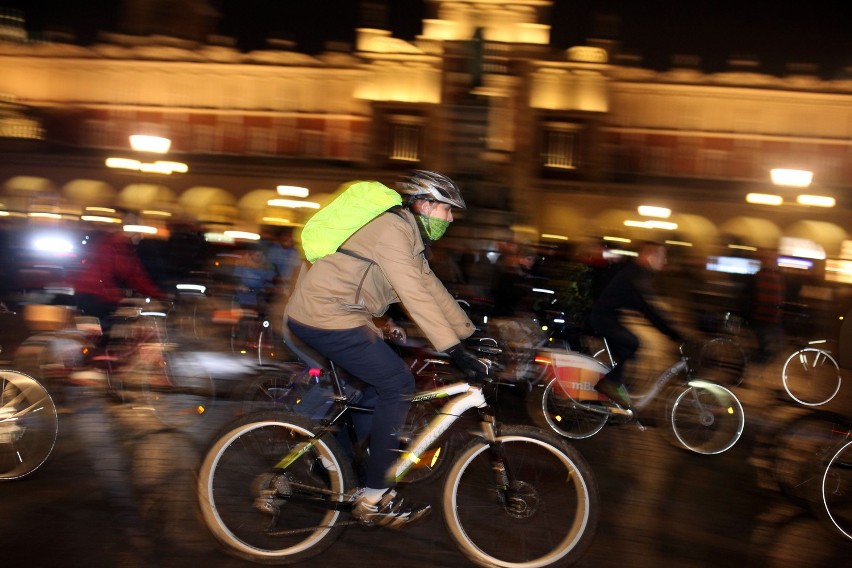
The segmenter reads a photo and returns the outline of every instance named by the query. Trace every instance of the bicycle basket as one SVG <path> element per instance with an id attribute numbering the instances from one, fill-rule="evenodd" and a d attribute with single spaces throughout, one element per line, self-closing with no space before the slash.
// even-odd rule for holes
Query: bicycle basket
<path id="1" fill-rule="evenodd" d="M 604 364 L 589 356 L 580 353 L 555 350 L 543 350 L 538 357 L 547 357 L 554 370 L 556 381 L 554 388 L 555 394 L 577 400 L 606 400 L 606 396 L 593 389 L 597 383 L 609 370 Z"/>

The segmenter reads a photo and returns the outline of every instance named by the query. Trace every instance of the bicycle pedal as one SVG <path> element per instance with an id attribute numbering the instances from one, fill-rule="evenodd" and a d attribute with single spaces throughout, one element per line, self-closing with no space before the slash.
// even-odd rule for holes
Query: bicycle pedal
<path id="1" fill-rule="evenodd" d="M 633 410 L 629 408 L 625 408 L 612 404 L 614 405 L 608 405 L 607 408 L 612 415 L 627 418 L 633 418 L 634 414 Z"/>

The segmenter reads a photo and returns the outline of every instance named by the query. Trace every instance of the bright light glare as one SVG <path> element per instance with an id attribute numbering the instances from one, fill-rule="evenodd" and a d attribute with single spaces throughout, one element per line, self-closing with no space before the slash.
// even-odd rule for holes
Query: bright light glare
<path id="1" fill-rule="evenodd" d="M 105 163 L 107 167 L 114 168 L 128 169 L 137 170 L 140 168 L 140 162 L 137 160 L 124 158 L 112 157 L 107 158 Z"/>
<path id="2" fill-rule="evenodd" d="M 298 197 L 303 198 L 308 197 L 309 193 L 308 188 L 301 187 L 295 186 L 279 185 L 277 188 L 277 194 L 284 196 Z"/>
<path id="3" fill-rule="evenodd" d="M 105 163 L 107 167 L 113 168 L 126 169 L 148 173 L 157 173 L 167 175 L 175 172 L 184 173 L 188 172 L 188 167 L 185 163 L 170 161 L 157 161 L 152 163 L 142 162 L 131 159 L 114 157 L 106 158 Z"/>
<path id="4" fill-rule="evenodd" d="M 158 136 L 144 135 L 130 135 L 130 143 L 132 148 L 137 151 L 157 153 L 163 154 L 169 151 L 171 143 L 170 139 Z"/>
<path id="5" fill-rule="evenodd" d="M 650 229 L 675 230 L 678 228 L 678 224 L 671 222 L 647 220 L 649 221 L 625 220 L 623 225 L 631 227 Z"/>
<path id="6" fill-rule="evenodd" d="M 234 238 L 223 233 L 217 232 L 206 232 L 204 235 L 205 241 L 209 242 L 218 243 L 226 243 L 230 244 L 234 242 Z"/>
<path id="7" fill-rule="evenodd" d="M 567 241 L 568 237 L 563 235 L 553 234 L 541 233 L 541 238 Z"/>
<path id="8" fill-rule="evenodd" d="M 297 208 L 306 208 L 319 209 L 319 203 L 313 202 L 284 199 L 271 199 L 266 203 L 270 206 L 282 207 Z"/>
<path id="9" fill-rule="evenodd" d="M 98 215 L 82 215 L 81 218 L 82 221 L 90 222 L 109 223 L 121 223 L 121 219 L 113 217 L 104 216 Z"/>
<path id="10" fill-rule="evenodd" d="M 797 201 L 800 205 L 823 207 L 834 207 L 836 202 L 834 198 L 826 196 L 810 195 L 803 194 L 797 197 Z"/>
<path id="11" fill-rule="evenodd" d="M 782 186 L 799 187 L 808 187 L 812 182 L 813 176 L 813 172 L 804 170 L 776 168 L 770 171 L 771 179 L 773 184 Z"/>
<path id="12" fill-rule="evenodd" d="M 33 245 L 36 250 L 53 253 L 66 254 L 73 251 L 73 246 L 71 242 L 61 237 L 41 237 L 34 241 Z"/>
<path id="13" fill-rule="evenodd" d="M 669 208 L 653 206 L 648 206 L 644 205 L 638 207 L 638 213 L 643 216 L 651 217 L 664 218 L 669 218 L 671 214 L 671 210 Z"/>
<path id="14" fill-rule="evenodd" d="M 158 232 L 156 228 L 152 226 L 142 225 L 132 225 L 128 224 L 123 226 L 123 231 L 133 233 L 155 234 Z"/>
<path id="15" fill-rule="evenodd" d="M 812 263 L 805 260 L 798 259 L 792 258 L 784 258 L 778 260 L 778 266 L 784 268 L 788 268 L 802 270 L 808 270 L 812 267 Z"/>
<path id="16" fill-rule="evenodd" d="M 730 244 L 729 243 L 728 248 L 741 250 L 752 251 L 757 251 L 757 247 L 746 245 Z"/>
<path id="17" fill-rule="evenodd" d="M 230 230 L 228 231 L 224 231 L 224 235 L 233 239 L 260 240 L 260 234 L 243 231 Z"/>
<path id="18" fill-rule="evenodd" d="M 749 203 L 757 204 L 778 206 L 783 203 L 783 198 L 778 195 L 755 193 L 750 193 L 746 195 L 746 201 Z"/>

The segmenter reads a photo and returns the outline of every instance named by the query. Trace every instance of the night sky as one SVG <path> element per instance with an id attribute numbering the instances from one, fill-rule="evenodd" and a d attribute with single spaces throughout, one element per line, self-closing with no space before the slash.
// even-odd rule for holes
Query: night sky
<path id="1" fill-rule="evenodd" d="M 847 0 L 814 0 L 796 3 L 753 0 L 704 2 L 693 0 L 556 0 L 552 10 L 552 44 L 559 49 L 581 44 L 600 29 L 601 14 L 619 15 L 620 23 L 615 34 L 625 48 L 642 53 L 646 66 L 665 69 L 674 53 L 702 55 L 704 69 L 711 71 L 724 69 L 726 60 L 733 55 L 756 56 L 770 72 L 782 73 L 784 62 L 812 62 L 820 64 L 821 74 L 836 77 L 845 66 L 852 66 L 852 3 Z M 295 40 L 300 50 L 315 54 L 330 39 L 353 42 L 359 14 L 358 0 L 209 0 L 223 14 L 218 33 L 237 38 L 239 48 L 245 50 L 263 48 L 265 37 L 283 37 Z M 82 43 L 92 42 L 98 29 L 113 29 L 121 4 L 117 0 L 0 0 L 0 5 L 24 10 L 31 31 L 62 27 L 74 29 Z M 411 39 L 421 31 L 424 0 L 390 0 L 389 23 L 397 37 Z"/>

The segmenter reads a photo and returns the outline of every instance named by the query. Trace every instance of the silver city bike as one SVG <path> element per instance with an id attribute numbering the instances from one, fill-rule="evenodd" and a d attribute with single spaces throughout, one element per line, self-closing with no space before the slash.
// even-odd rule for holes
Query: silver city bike
<path id="1" fill-rule="evenodd" d="M 548 426 L 562 436 L 575 439 L 587 438 L 599 432 L 607 422 L 636 423 L 643 431 L 636 414 L 662 398 L 666 401 L 663 409 L 666 422 L 670 425 L 676 441 L 688 450 L 701 454 L 717 454 L 730 449 L 741 438 L 745 420 L 743 407 L 734 393 L 721 385 L 695 376 L 685 345 L 680 345 L 680 358 L 660 375 L 647 391 L 636 396 L 630 409 L 620 406 L 595 390 L 593 385 L 612 368 L 601 362 L 599 356 L 593 357 L 575 352 L 556 350 L 543 350 L 536 359 L 549 368 L 550 379 L 543 382 L 543 387 L 531 394 L 533 403 Z M 604 342 L 607 358 L 612 362 L 606 342 Z M 661 397 L 664 392 L 670 396 Z"/>

